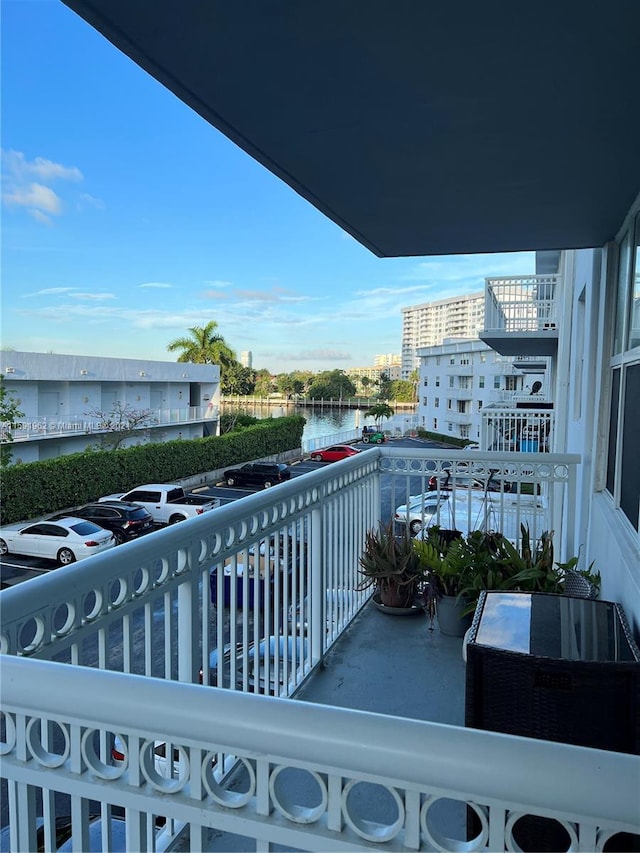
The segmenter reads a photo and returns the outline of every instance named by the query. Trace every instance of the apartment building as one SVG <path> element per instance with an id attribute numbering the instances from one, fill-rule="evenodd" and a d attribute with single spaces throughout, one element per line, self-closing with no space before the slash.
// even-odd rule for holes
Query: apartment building
<path id="1" fill-rule="evenodd" d="M 412 371 L 419 367 L 418 349 L 442 344 L 446 338 L 476 338 L 484 322 L 484 293 L 478 293 L 470 295 L 459 296 L 402 308 L 403 323 L 401 364 L 402 368 L 402 378 L 408 378 Z"/>
<path id="2" fill-rule="evenodd" d="M 390 353 L 388 354 L 378 354 L 374 356 L 374 367 L 390 367 L 401 366 L 401 355 L 397 353 Z"/>
<path id="3" fill-rule="evenodd" d="M 141 443 L 194 438 L 217 434 L 219 430 L 220 368 L 214 365 L 8 351 L 1 351 L 0 369 L 7 392 L 18 400 L 22 417 L 17 424 L 3 424 L 3 430 L 11 432 L 13 461 L 25 463 L 81 451 L 99 445 L 118 420 L 121 425 L 137 420 L 138 430 L 124 441 L 124 446 Z"/>
<path id="4" fill-rule="evenodd" d="M 349 368 L 348 373 L 349 378 L 356 384 L 358 392 L 366 393 L 369 389 L 377 387 L 381 377 L 384 373 L 390 380 L 396 380 L 401 378 L 401 369 L 400 364 L 369 366 Z M 369 383 L 361 383 L 364 377 Z"/>
<path id="5" fill-rule="evenodd" d="M 534 359 L 503 356 L 478 339 L 463 340 L 446 340 L 439 346 L 420 348 L 418 352 L 420 360 L 418 406 L 418 422 L 424 429 L 479 443 L 483 449 L 510 449 L 500 445 L 502 434 L 498 413 L 511 412 L 511 420 L 517 405 L 535 410 L 539 405 L 551 406 L 550 391 L 547 377 L 548 359 Z M 547 441 L 543 449 L 550 449 Z"/>

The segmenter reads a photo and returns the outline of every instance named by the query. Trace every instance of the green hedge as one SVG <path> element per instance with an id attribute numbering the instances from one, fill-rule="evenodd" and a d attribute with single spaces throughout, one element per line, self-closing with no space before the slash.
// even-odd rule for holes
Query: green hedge
<path id="1" fill-rule="evenodd" d="M 466 439 L 463 439 L 435 432 L 428 431 L 420 427 L 416 430 L 418 437 L 445 443 L 457 447 L 464 447 L 472 442 Z"/>
<path id="2" fill-rule="evenodd" d="M 144 483 L 169 482 L 299 448 L 301 444 L 305 419 L 299 415 L 273 419 L 265 419 L 252 426 L 220 436 L 143 445 L 111 451 L 91 451 L 63 456 L 53 459 L 6 467 L 2 473 L 2 501 L 0 507 L 0 521 L 4 524 L 40 516 L 84 503 L 108 494 L 126 491 Z"/>

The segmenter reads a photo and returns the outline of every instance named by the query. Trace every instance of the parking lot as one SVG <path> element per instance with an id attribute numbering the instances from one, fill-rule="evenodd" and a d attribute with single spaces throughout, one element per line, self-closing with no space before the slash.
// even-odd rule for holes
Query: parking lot
<path id="1" fill-rule="evenodd" d="M 0 589 L 35 578 L 58 568 L 55 562 L 35 557 L 9 554 L 0 558 Z M 253 493 L 255 489 L 227 486 L 220 481 L 207 486 L 204 490 L 198 489 L 198 493 L 218 498 L 222 505 L 239 499 Z M 291 464 L 292 477 L 299 477 L 309 472 L 333 463 L 313 462 L 307 457 Z M 392 439 L 393 445 L 400 447 L 442 447 L 436 442 L 405 437 Z M 357 442 L 353 446 L 365 452 L 373 449 L 374 445 Z M 391 507 L 384 506 L 386 502 L 383 489 L 383 514 L 391 511 Z"/>

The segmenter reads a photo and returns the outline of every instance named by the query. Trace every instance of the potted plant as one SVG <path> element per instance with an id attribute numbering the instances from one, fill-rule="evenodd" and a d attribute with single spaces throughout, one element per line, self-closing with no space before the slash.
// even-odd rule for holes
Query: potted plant
<path id="1" fill-rule="evenodd" d="M 417 602 L 420 583 L 423 579 L 419 557 L 414 548 L 410 535 L 396 536 L 392 518 L 388 523 L 380 522 L 378 528 L 367 532 L 363 553 L 359 560 L 362 580 L 357 590 L 375 587 L 374 602 L 390 612 L 403 610 L 420 611 Z"/>
<path id="2" fill-rule="evenodd" d="M 472 533 L 465 539 L 460 532 L 442 530 L 435 524 L 427 532 L 424 538 L 414 540 L 413 545 L 426 579 L 422 592 L 423 604 L 432 621 L 436 613 L 441 632 L 451 636 L 463 636 L 470 625 L 471 618 L 468 614 L 469 608 L 464 592 L 469 573 L 473 570 L 473 559 L 480 534 Z"/>
<path id="3" fill-rule="evenodd" d="M 591 572 L 593 565 L 586 570 L 577 570 L 578 557 L 573 557 L 564 563 L 554 562 L 553 531 L 544 531 L 537 541 L 532 541 L 528 526 L 522 524 L 521 529 L 520 543 L 518 548 L 502 534 L 484 534 L 476 532 L 467 537 L 467 545 L 475 548 L 470 570 L 466 574 L 458 594 L 467 600 L 467 613 L 473 613 L 482 590 L 508 590 L 526 592 L 560 593 L 596 597 L 599 590 L 599 574 Z"/>

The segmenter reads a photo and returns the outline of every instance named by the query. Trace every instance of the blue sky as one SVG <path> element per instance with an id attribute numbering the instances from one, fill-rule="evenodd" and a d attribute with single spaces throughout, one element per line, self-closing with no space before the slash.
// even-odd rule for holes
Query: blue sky
<path id="1" fill-rule="evenodd" d="M 174 360 L 165 345 L 191 327 L 215 320 L 234 351 L 252 350 L 254 367 L 276 371 L 342 369 L 371 364 L 376 353 L 401 352 L 401 307 L 483 290 L 485 276 L 534 273 L 534 253 L 379 260 L 181 103 L 57 0 L 3 0 L 2 5 L 2 347 L 28 351 Z"/>

